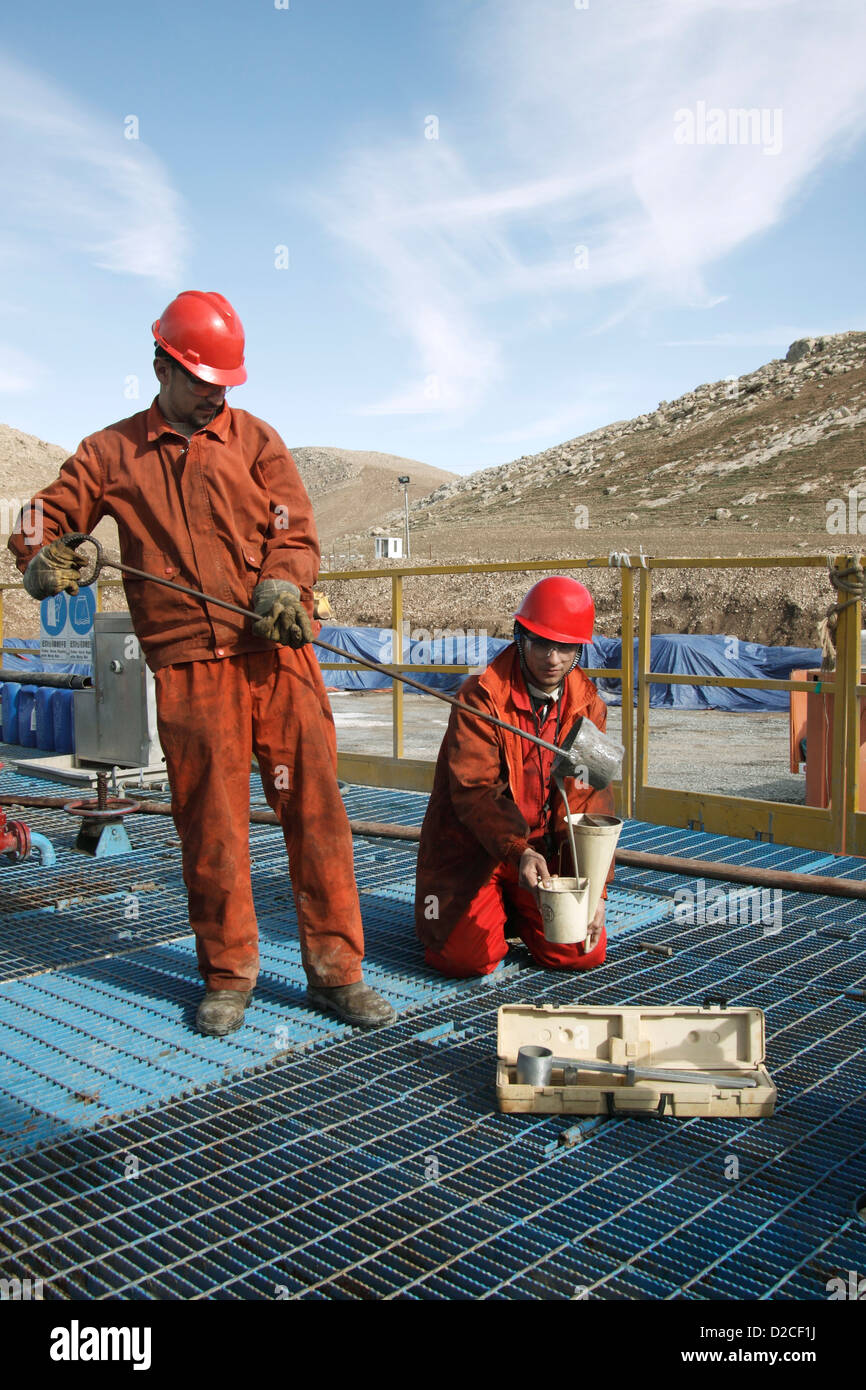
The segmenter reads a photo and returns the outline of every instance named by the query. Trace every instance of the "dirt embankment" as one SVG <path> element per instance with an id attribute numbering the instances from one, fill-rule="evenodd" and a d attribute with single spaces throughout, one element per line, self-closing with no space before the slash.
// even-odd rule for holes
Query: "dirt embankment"
<path id="1" fill-rule="evenodd" d="M 833 597 L 824 568 L 816 569 L 768 570 L 764 569 L 655 571 L 653 575 L 653 632 L 722 633 L 762 644 L 817 647 L 817 624 Z M 404 620 L 414 630 L 483 630 L 491 636 L 511 636 L 512 617 L 525 591 L 545 572 L 519 571 L 505 574 L 412 576 L 404 580 Z M 385 578 L 323 582 L 339 622 L 386 627 L 390 625 L 391 582 Z M 598 632 L 612 637 L 620 634 L 620 576 L 616 568 L 566 570 L 588 586 L 596 601 Z"/>

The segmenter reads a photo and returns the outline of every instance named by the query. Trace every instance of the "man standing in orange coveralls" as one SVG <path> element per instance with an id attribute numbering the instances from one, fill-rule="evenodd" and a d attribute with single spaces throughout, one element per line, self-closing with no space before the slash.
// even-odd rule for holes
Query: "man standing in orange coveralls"
<path id="1" fill-rule="evenodd" d="M 348 820 L 336 780 L 336 737 L 330 708 L 311 642 L 312 589 L 321 557 L 311 506 L 291 455 L 277 433 L 262 421 L 225 403 L 226 388 L 245 382 L 243 327 L 228 300 L 215 292 L 180 293 L 153 326 L 159 395 L 148 409 L 86 438 L 51 485 L 36 495 L 43 519 L 42 549 L 15 532 L 9 540 L 29 593 L 37 599 L 78 590 L 77 577 L 86 560 L 58 539 L 67 533 L 90 532 L 104 514 L 117 520 L 122 561 L 259 613 L 257 623 L 145 580 L 123 579 L 133 626 L 155 679 L 159 734 L 166 760 L 200 971 L 207 987 L 195 1021 L 200 1032 L 221 1035 L 240 1027 L 258 972 L 258 939 L 249 861 L 249 777 L 253 750 L 258 758 L 266 799 L 281 821 L 288 851 L 309 998 L 352 1024 L 369 1027 L 394 1021 L 394 1010 L 362 981 L 363 934 Z"/>
<path id="2" fill-rule="evenodd" d="M 422 828 L 416 881 L 415 920 L 427 963 L 448 976 L 463 977 L 492 973 L 507 954 L 506 934 L 521 936 L 536 962 L 545 967 L 587 970 L 604 962 L 606 950 L 605 888 L 584 946 L 548 943 L 533 889 L 558 871 L 558 853 L 565 834 L 564 807 L 550 775 L 555 755 L 516 735 L 453 709 L 437 763 L 434 785 Z M 592 639 L 594 603 L 586 588 L 571 578 L 558 576 L 541 580 L 527 593 L 515 617 L 514 643 L 503 650 L 480 676 L 471 676 L 460 689 L 459 699 L 560 747 L 580 716 L 605 731 L 607 711 L 594 686 L 578 667 L 583 643 Z M 571 811 L 614 812 L 611 789 L 595 790 L 571 780 L 566 787 Z"/>

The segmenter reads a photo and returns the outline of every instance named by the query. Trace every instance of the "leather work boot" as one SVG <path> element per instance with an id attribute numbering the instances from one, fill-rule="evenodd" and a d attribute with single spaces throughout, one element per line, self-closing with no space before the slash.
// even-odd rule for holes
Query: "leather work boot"
<path id="1" fill-rule="evenodd" d="M 340 1018 L 353 1025 L 364 1028 L 378 1027 L 396 1022 L 396 1013 L 390 1004 L 365 983 L 361 981 L 346 986 L 326 987 L 307 985 L 307 998 L 313 1003 L 337 1013 Z"/>
<path id="2" fill-rule="evenodd" d="M 196 1027 L 202 1034 L 222 1036 L 242 1027 L 245 1008 L 251 996 L 252 991 L 241 991 L 229 989 L 220 989 L 207 992 L 198 1008 L 196 1018 Z"/>

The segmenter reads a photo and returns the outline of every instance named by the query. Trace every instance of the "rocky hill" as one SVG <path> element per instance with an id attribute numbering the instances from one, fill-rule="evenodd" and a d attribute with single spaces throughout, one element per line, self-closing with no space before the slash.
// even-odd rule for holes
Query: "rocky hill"
<path id="1" fill-rule="evenodd" d="M 411 478 L 408 490 L 411 505 L 437 488 L 451 485 L 458 475 L 412 460 L 381 453 L 321 447 L 292 447 L 292 453 L 314 506 L 317 525 L 324 555 L 345 532 L 350 521 L 353 531 L 368 530 L 373 534 L 386 534 L 385 518 L 390 513 L 388 534 L 403 536 L 402 488 L 396 481 L 401 474 Z M 365 555 L 373 550 L 368 540 L 363 550 Z M 400 506 L 395 511 L 395 499 Z"/>
<path id="2" fill-rule="evenodd" d="M 550 526 L 563 516 L 573 530 L 578 506 L 587 508 L 586 529 L 618 530 L 633 541 L 650 528 L 712 526 L 715 544 L 719 531 L 744 529 L 780 531 L 792 543 L 797 528 L 826 535 L 826 499 L 866 479 L 866 458 L 863 448 L 866 419 L 866 333 L 854 332 L 825 338 L 798 340 L 784 359 L 774 361 L 745 376 L 702 386 L 631 421 L 616 422 L 551 449 L 443 484 L 411 508 L 413 525 L 506 520 L 514 507 L 516 527 L 531 516 Z"/>
<path id="3" fill-rule="evenodd" d="M 866 484 L 866 333 L 853 332 L 794 342 L 786 355 L 740 377 L 704 385 L 633 420 L 619 421 L 545 451 L 441 485 L 410 509 L 414 556 L 433 561 L 608 556 L 612 551 L 664 556 L 823 554 L 866 546 L 862 536 L 828 532 L 828 517 L 853 487 Z M 710 575 L 707 571 L 670 571 L 655 580 L 654 630 L 731 632 L 751 640 L 814 645 L 816 621 L 831 598 L 823 571 L 773 569 Z M 411 580 L 411 621 L 428 625 L 481 627 L 504 633 L 513 604 L 532 577 L 486 577 L 458 590 L 446 579 Z M 341 617 L 385 621 L 387 588 L 372 584 L 334 592 Z M 616 632 L 615 575 L 592 575 L 604 632 Z"/>

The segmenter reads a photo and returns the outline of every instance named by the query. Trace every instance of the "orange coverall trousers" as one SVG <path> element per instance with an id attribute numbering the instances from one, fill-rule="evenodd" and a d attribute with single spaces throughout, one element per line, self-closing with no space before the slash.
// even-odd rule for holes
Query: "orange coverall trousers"
<path id="1" fill-rule="evenodd" d="M 519 885 L 517 868 L 503 863 L 495 869 L 490 880 L 479 889 L 440 950 L 428 947 L 425 952 L 425 962 L 449 977 L 461 978 L 492 973 L 508 952 L 506 936 L 520 936 L 536 963 L 545 968 L 588 970 L 604 963 L 607 942 L 605 929 L 591 952 L 584 951 L 582 943 L 574 945 L 548 942 L 544 935 L 542 920 L 534 894 Z"/>
<path id="2" fill-rule="evenodd" d="M 327 987 L 353 983 L 362 979 L 363 929 L 353 867 L 352 836 L 336 777 L 336 736 L 330 706 L 311 647 L 295 650 L 287 647 L 167 666 L 155 672 L 158 727 L 172 791 L 172 811 L 182 846 L 183 875 L 188 892 L 190 922 L 196 935 L 199 969 L 209 989 L 252 990 L 258 973 L 258 933 L 251 886 L 249 843 L 249 780 L 252 752 L 258 757 L 265 797 L 280 820 L 288 852 L 304 969 L 311 984 Z"/>

